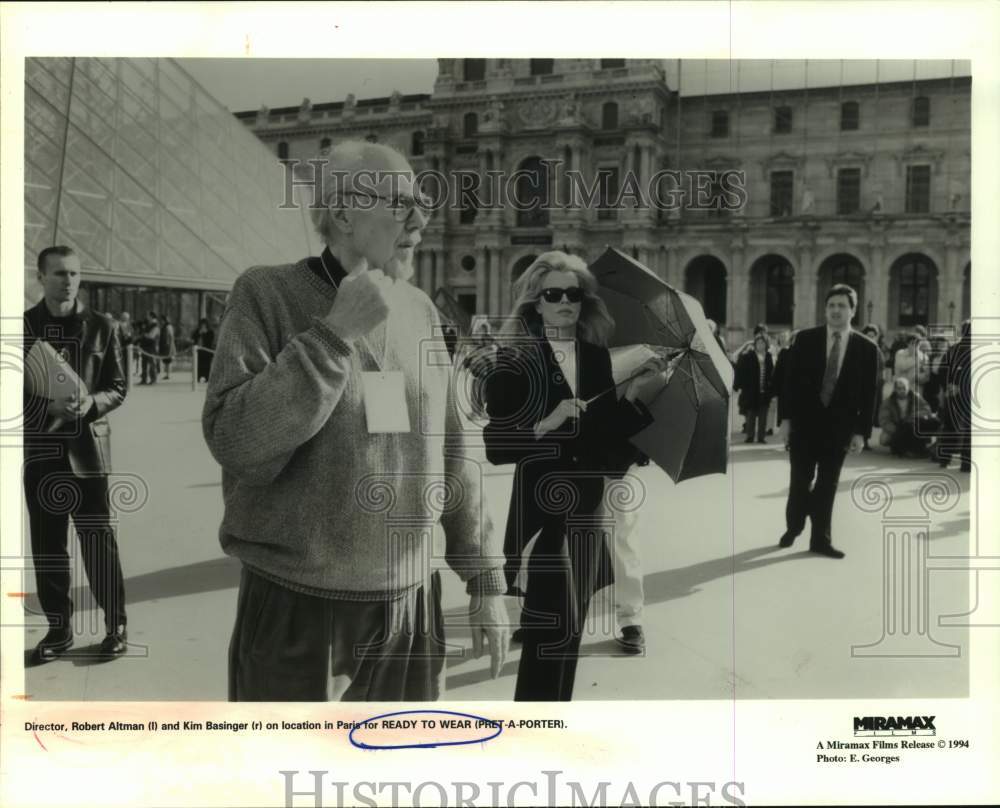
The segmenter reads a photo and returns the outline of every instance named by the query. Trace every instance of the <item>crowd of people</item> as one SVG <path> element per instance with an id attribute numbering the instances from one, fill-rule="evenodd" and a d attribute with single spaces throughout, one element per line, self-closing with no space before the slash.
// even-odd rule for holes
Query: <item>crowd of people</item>
<path id="1" fill-rule="evenodd" d="M 927 327 L 917 325 L 898 333 L 888 345 L 880 328 L 874 324 L 865 325 L 859 331 L 876 345 L 879 383 L 873 425 L 879 429 L 878 443 L 896 457 L 927 458 L 946 468 L 954 457 L 959 457 L 961 471 L 969 471 L 971 422 L 970 325 L 966 320 L 955 334 L 937 333 L 929 337 Z M 739 414 L 744 418 L 742 430 L 746 443 L 763 443 L 783 421 L 782 393 L 784 382 L 784 360 L 797 332 L 783 331 L 771 336 L 765 324 L 757 324 L 751 338 L 730 355 L 735 369 L 734 382 Z M 868 452 L 874 449 L 866 438 L 864 448 Z"/>
<path id="2" fill-rule="evenodd" d="M 191 346 L 198 346 L 195 371 L 198 382 L 206 382 L 209 377 L 215 343 L 215 332 L 207 318 L 202 318 L 187 341 L 178 338 L 175 326 L 168 314 L 149 311 L 144 319 L 135 321 L 129 312 L 123 312 L 116 318 L 129 365 L 130 375 L 139 377 L 138 385 L 154 385 L 160 379 L 169 380 L 172 366 L 180 351 Z"/>

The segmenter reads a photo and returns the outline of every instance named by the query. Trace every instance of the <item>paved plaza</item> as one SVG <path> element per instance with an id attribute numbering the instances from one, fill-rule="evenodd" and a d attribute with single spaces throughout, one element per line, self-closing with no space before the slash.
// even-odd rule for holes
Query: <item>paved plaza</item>
<path id="1" fill-rule="evenodd" d="M 939 618 L 968 610 L 967 574 L 935 570 L 922 575 L 918 547 L 932 557 L 968 554 L 969 494 L 977 476 L 941 469 L 927 461 L 894 459 L 882 449 L 847 458 L 834 514 L 834 543 L 848 555 L 840 562 L 808 554 L 806 534 L 789 550 L 779 550 L 788 473 L 787 456 L 775 437 L 769 445 L 746 445 L 735 435 L 728 473 L 674 484 L 653 466 L 637 471 L 646 493 L 638 524 L 645 568 L 647 652 L 639 658 L 621 654 L 615 642 L 613 612 L 606 589 L 594 601 L 576 682 L 575 699 L 794 699 L 798 698 L 959 697 L 968 693 L 967 629 L 939 625 Z M 147 494 L 141 505 L 122 503 L 119 537 L 128 600 L 130 653 L 108 664 L 93 658 L 104 631 L 82 576 L 75 576 L 77 638 L 75 648 L 59 661 L 26 670 L 25 692 L 34 700 L 225 700 L 226 656 L 235 610 L 240 564 L 222 553 L 216 536 L 222 513 L 220 471 L 202 440 L 200 417 L 204 388 L 192 392 L 189 376 L 182 373 L 169 382 L 132 389 L 123 407 L 111 416 L 115 478 L 138 480 Z M 444 602 L 451 653 L 447 671 L 447 700 L 511 699 L 520 649 L 515 644 L 499 679 L 490 679 L 487 659 L 471 659 L 469 633 L 462 620 L 468 601 L 456 576 L 446 570 Z M 498 531 L 504 523 L 512 474 L 482 461 L 489 512 Z M 45 633 L 34 596 L 29 594 L 25 648 L 31 649 Z M 505 597 L 513 624 L 517 622 L 517 601 Z M 35 580 L 29 567 L 22 588 L 33 593 Z M 851 490 L 860 478 L 872 481 L 863 491 Z M 883 552 L 890 538 L 897 553 Z"/>

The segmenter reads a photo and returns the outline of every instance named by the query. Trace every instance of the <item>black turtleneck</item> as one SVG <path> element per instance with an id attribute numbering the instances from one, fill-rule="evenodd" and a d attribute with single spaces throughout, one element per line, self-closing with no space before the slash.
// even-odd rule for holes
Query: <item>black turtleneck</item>
<path id="1" fill-rule="evenodd" d="M 341 263 L 333 256 L 327 246 L 322 253 L 326 266 L 329 272 L 329 276 L 325 270 L 323 260 L 319 257 L 310 257 L 308 260 L 308 266 L 316 275 L 326 283 L 330 284 L 332 278 L 334 284 L 338 286 L 347 274 Z"/>

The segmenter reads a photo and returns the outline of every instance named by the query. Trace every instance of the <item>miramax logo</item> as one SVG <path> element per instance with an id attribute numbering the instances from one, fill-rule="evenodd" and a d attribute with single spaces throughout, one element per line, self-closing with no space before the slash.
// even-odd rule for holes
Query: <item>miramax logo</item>
<path id="1" fill-rule="evenodd" d="M 872 716 L 860 717 L 854 716 L 854 736 L 936 735 L 936 730 L 934 722 L 935 716 Z"/>

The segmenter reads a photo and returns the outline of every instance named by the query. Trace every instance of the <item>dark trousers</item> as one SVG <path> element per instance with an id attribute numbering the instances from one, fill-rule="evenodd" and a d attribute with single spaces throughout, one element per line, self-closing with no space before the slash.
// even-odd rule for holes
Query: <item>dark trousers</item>
<path id="1" fill-rule="evenodd" d="M 564 530 L 561 525 L 552 525 L 542 529 L 528 563 L 528 577 L 521 621 L 523 642 L 514 695 L 515 701 L 570 701 L 572 696 L 582 634 L 596 580 L 614 580 L 611 571 L 598 569 L 608 556 L 603 550 L 606 539 L 602 528 L 592 525 L 570 526 Z"/>
<path id="2" fill-rule="evenodd" d="M 68 523 L 72 516 L 84 568 L 93 594 L 104 614 L 106 630 L 110 631 L 126 623 L 124 583 L 114 529 L 110 522 L 108 495 L 108 479 L 105 474 L 78 478 L 72 474 L 67 458 L 53 460 L 28 461 L 25 466 L 24 481 L 29 517 L 31 545 L 39 600 L 51 627 L 68 627 L 74 609 L 70 593 L 71 578 L 68 548 Z"/>
<path id="3" fill-rule="evenodd" d="M 156 383 L 159 371 L 159 361 L 156 359 L 144 353 L 141 355 L 142 381 L 145 383 Z"/>
<path id="4" fill-rule="evenodd" d="M 901 455 L 910 452 L 926 452 L 930 439 L 924 435 L 934 426 L 934 422 L 926 420 L 921 422 L 920 430 L 915 430 L 912 422 L 905 421 L 897 425 L 896 430 L 889 442 L 889 448 L 892 453 Z"/>
<path id="5" fill-rule="evenodd" d="M 795 537 L 804 530 L 807 515 L 811 522 L 810 548 L 828 547 L 832 542 L 831 529 L 833 506 L 842 467 L 846 454 L 846 447 L 837 440 L 826 434 L 815 432 L 792 432 L 790 438 L 790 479 L 786 510 L 786 531 Z"/>
<path id="6" fill-rule="evenodd" d="M 440 698 L 445 652 L 439 573 L 433 573 L 429 585 L 415 587 L 397 600 L 351 601 L 323 598 L 291 590 L 244 567 L 240 583 L 236 620 L 229 650 L 229 701 L 430 701 Z"/>
<path id="7" fill-rule="evenodd" d="M 747 423 L 745 431 L 748 439 L 755 439 L 759 441 L 764 441 L 767 427 L 766 423 L 769 409 L 769 401 L 765 400 L 758 406 L 747 410 Z"/>

